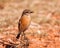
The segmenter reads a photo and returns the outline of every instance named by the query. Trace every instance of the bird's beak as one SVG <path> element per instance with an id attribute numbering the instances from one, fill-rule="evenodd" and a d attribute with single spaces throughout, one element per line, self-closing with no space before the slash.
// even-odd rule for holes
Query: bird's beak
<path id="1" fill-rule="evenodd" d="M 32 10 L 30 13 L 34 13 Z"/>

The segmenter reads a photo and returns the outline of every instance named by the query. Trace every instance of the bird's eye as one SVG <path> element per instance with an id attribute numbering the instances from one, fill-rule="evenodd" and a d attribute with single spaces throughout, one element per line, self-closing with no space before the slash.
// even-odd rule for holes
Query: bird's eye
<path id="1" fill-rule="evenodd" d="M 27 11 L 26 13 L 28 13 Z"/>

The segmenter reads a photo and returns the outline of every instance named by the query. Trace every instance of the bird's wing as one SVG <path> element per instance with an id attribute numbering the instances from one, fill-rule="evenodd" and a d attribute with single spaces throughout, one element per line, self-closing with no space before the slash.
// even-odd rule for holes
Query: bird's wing
<path id="1" fill-rule="evenodd" d="M 18 29 L 20 32 L 21 22 L 19 19 L 18 25 Z"/>

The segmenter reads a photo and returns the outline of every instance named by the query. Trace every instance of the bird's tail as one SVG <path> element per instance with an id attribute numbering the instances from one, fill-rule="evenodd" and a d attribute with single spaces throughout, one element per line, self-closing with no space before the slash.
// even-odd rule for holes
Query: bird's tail
<path id="1" fill-rule="evenodd" d="M 19 32 L 16 37 L 18 39 L 19 39 L 21 32 Z"/>

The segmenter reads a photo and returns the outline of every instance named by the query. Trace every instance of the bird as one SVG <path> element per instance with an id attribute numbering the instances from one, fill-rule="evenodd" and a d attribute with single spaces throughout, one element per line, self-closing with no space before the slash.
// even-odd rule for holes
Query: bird
<path id="1" fill-rule="evenodd" d="M 20 37 L 21 33 L 23 33 L 27 30 L 31 22 L 31 13 L 32 13 L 34 12 L 28 9 L 24 9 L 26 10 L 23 10 L 21 17 L 18 22 L 18 33 L 16 37 L 18 40 Z M 24 35 L 25 35 L 26 34 L 24 34 Z"/>

